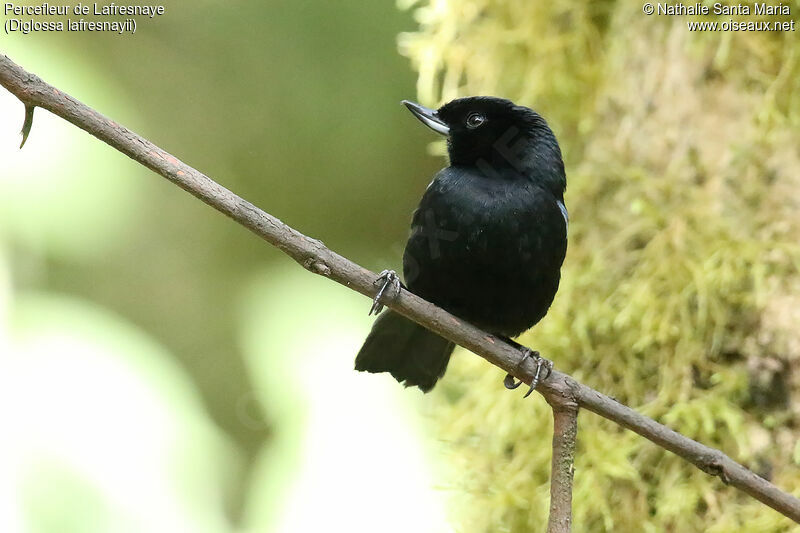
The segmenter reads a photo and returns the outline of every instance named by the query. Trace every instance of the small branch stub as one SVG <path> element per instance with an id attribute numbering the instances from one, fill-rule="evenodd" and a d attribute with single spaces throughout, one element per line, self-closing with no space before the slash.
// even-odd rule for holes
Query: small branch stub
<path id="1" fill-rule="evenodd" d="M 326 277 L 330 276 L 331 270 L 325 263 L 314 258 L 309 258 L 302 262 L 303 267 L 312 272 L 319 275 Z"/>
<path id="2" fill-rule="evenodd" d="M 25 116 L 23 125 L 21 130 L 22 140 L 20 146 L 20 150 L 23 147 L 31 131 L 35 106 L 26 104 L 25 107 Z"/>

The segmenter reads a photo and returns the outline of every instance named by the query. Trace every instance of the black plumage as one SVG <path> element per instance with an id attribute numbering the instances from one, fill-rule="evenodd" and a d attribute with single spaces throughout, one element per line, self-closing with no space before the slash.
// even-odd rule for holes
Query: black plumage
<path id="1" fill-rule="evenodd" d="M 517 336 L 541 320 L 547 312 L 558 289 L 561 267 L 566 253 L 568 218 L 563 196 L 567 184 L 559 143 L 543 118 L 534 111 L 499 97 L 470 97 L 455 100 L 434 111 L 406 101 L 408 108 L 426 125 L 447 136 L 450 165 L 437 173 L 425 192 L 413 216 L 410 235 L 403 258 L 404 281 L 409 290 L 482 329 L 504 338 Z M 399 382 L 428 391 L 443 374 L 455 345 L 407 319 L 387 310 L 379 316 L 356 359 L 356 370 L 372 372 L 390 372 Z"/>

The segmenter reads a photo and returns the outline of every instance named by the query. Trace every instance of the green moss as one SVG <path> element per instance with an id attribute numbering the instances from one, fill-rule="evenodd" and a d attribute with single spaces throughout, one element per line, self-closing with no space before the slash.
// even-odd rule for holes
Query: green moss
<path id="1" fill-rule="evenodd" d="M 525 0 L 414 1 L 420 31 L 400 36 L 401 49 L 419 72 L 419 99 L 430 105 L 466 94 L 499 94 L 536 108 L 548 119 L 562 142 L 568 169 L 567 203 L 571 211 L 570 243 L 560 291 L 548 317 L 522 339 L 582 381 L 707 444 L 719 448 L 790 490 L 800 487 L 797 445 L 800 423 L 800 379 L 787 371 L 800 362 L 800 273 L 800 152 L 800 42 L 793 33 L 691 33 L 684 17 L 645 17 L 638 2 L 532 2 Z M 500 372 L 475 357 L 458 356 L 444 381 L 434 416 L 467 480 L 457 496 L 463 505 L 454 512 L 464 531 L 544 531 L 547 516 L 551 422 L 547 404 L 502 391 Z M 643 439 L 589 413 L 580 414 L 574 508 L 577 531 L 789 531 L 792 522 Z"/>

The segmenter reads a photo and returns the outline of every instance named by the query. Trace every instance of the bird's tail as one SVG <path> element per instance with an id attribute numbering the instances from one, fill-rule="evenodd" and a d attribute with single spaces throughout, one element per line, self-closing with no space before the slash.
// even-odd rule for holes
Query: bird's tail
<path id="1" fill-rule="evenodd" d="M 454 348 L 454 344 L 417 324 L 393 312 L 387 310 L 378 317 L 356 358 L 354 369 L 373 373 L 388 372 L 399 382 L 404 383 L 406 387 L 417 386 L 424 392 L 431 390 L 437 381 L 444 373 Z"/>

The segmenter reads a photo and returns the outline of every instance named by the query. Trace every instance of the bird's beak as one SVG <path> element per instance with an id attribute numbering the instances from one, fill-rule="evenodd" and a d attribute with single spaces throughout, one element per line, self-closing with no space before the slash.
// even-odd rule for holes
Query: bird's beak
<path id="1" fill-rule="evenodd" d="M 433 130 L 445 136 L 449 134 L 450 130 L 449 126 L 439 118 L 436 111 L 407 100 L 403 100 L 402 103 L 424 124 Z"/>

